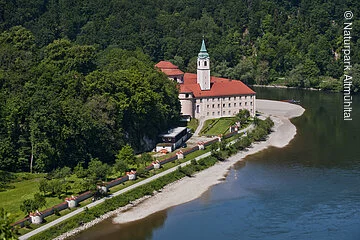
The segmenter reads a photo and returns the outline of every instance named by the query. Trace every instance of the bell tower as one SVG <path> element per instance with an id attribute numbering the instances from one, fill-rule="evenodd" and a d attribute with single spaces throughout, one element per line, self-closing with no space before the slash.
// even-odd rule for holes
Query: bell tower
<path id="1" fill-rule="evenodd" d="M 197 82 L 200 86 L 201 90 L 210 90 L 210 59 L 206 49 L 204 40 L 203 38 L 200 51 L 198 55 L 197 62 Z"/>

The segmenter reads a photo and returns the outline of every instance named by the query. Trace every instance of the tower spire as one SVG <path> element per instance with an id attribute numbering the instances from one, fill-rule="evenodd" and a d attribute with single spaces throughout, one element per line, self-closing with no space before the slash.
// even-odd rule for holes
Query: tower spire
<path id="1" fill-rule="evenodd" d="M 203 38 L 201 47 L 200 51 L 198 55 L 197 64 L 197 82 L 200 86 L 200 89 L 203 90 L 210 90 L 210 59 L 206 49 L 204 38 Z"/>
<path id="2" fill-rule="evenodd" d="M 209 53 L 208 55 L 205 44 L 204 38 L 203 38 L 201 47 L 200 51 L 198 55 L 199 58 L 207 58 L 209 57 Z"/>

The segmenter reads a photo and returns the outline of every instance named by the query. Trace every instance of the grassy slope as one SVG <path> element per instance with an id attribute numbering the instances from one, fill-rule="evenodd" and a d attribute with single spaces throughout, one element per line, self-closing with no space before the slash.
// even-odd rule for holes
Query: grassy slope
<path id="1" fill-rule="evenodd" d="M 24 180 L 20 182 L 13 183 L 10 185 L 14 188 L 1 192 L 0 193 L 0 200 L 1 204 L 0 207 L 3 207 L 7 212 L 11 213 L 11 217 L 16 221 L 21 219 L 26 215 L 20 210 L 20 206 L 25 199 L 31 199 L 35 193 L 39 192 L 38 188 L 38 184 L 42 177 L 36 178 L 28 180 Z M 42 210 L 50 207 L 60 203 L 64 201 L 64 199 L 59 199 L 56 197 L 46 198 L 46 206 Z"/>
<path id="2" fill-rule="evenodd" d="M 212 136 L 216 135 L 223 134 L 227 133 L 229 130 L 229 128 L 234 121 L 234 118 L 222 118 L 218 119 L 212 119 L 206 120 L 206 121 L 202 130 L 201 129 L 201 134 L 203 135 Z M 210 127 L 210 124 L 214 124 L 214 125 Z"/>

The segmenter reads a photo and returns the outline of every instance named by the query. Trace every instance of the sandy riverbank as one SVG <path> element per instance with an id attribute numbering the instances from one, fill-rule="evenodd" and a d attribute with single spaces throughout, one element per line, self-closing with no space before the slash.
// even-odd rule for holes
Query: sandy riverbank
<path id="1" fill-rule="evenodd" d="M 287 145 L 293 139 L 296 134 L 296 127 L 291 123 L 289 119 L 303 114 L 304 110 L 301 106 L 283 102 L 258 99 L 256 102 L 257 106 L 257 110 L 266 116 L 270 116 L 275 124 L 273 133 L 271 133 L 267 141 L 256 143 L 246 152 L 241 152 L 229 158 L 227 161 L 218 163 L 212 167 L 198 173 L 193 178 L 185 178 L 167 186 L 159 193 L 158 193 L 126 211 L 119 214 L 113 219 L 113 223 L 124 223 L 138 220 L 157 212 L 173 206 L 188 202 L 201 196 L 207 189 L 213 185 L 218 184 L 233 164 L 244 159 L 247 156 L 255 153 L 272 146 L 281 148 Z"/>
<path id="2" fill-rule="evenodd" d="M 221 182 L 224 177 L 233 164 L 244 159 L 247 156 L 268 148 L 270 146 L 281 148 L 287 145 L 296 134 L 296 127 L 291 123 L 289 119 L 294 117 L 301 116 L 305 110 L 301 106 L 283 102 L 257 99 L 256 104 L 257 110 L 265 116 L 270 116 L 275 124 L 273 130 L 266 142 L 255 143 L 247 152 L 241 152 L 231 157 L 226 162 L 220 162 L 209 168 L 198 173 L 193 178 L 184 178 L 176 182 L 167 185 L 162 191 L 157 193 L 153 196 L 146 196 L 131 203 L 106 214 L 80 227 L 59 236 L 54 240 L 63 240 L 89 228 L 106 219 L 115 216 L 112 221 L 119 224 L 138 220 L 146 217 L 154 213 L 195 199 L 199 197 L 212 186 Z"/>

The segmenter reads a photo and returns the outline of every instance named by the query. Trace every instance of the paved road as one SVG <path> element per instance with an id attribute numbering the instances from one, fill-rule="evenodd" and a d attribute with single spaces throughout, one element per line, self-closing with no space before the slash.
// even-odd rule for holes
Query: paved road
<path id="1" fill-rule="evenodd" d="M 203 127 L 204 123 L 207 119 L 208 118 L 202 117 L 201 117 L 198 119 L 199 123 L 199 124 L 197 128 L 194 133 L 194 136 L 199 136 L 199 134 Z"/>
<path id="2" fill-rule="evenodd" d="M 114 197 L 124 193 L 142 185 L 146 184 L 152 181 L 161 177 L 177 170 L 179 166 L 174 166 L 176 167 L 171 168 L 144 180 L 140 182 L 134 184 L 128 187 L 118 191 L 110 195 L 106 198 L 103 198 L 90 204 L 86 205 L 86 207 L 91 208 L 99 204 L 103 203 L 106 199 Z M 55 225 L 84 211 L 84 208 L 80 208 L 76 210 L 51 222 L 40 227 L 26 234 L 19 237 L 19 240 L 24 240 L 29 238 L 41 232 L 46 230 Z M 197 160 L 207 157 L 211 155 L 211 152 L 209 152 L 195 158 Z M 188 161 L 179 165 L 183 167 L 191 163 L 191 161 Z"/>
<path id="3" fill-rule="evenodd" d="M 87 208 L 91 208 L 99 204 L 103 203 L 106 199 L 114 197 L 124 193 L 142 185 L 146 184 L 152 181 L 161 177 L 177 170 L 179 166 L 174 166 L 176 167 L 171 168 L 144 180 L 140 182 L 134 184 L 128 187 L 118 191 L 110 195 L 106 198 L 103 198 L 87 205 L 86 206 Z M 76 210 L 51 222 L 40 227 L 26 234 L 19 237 L 19 240 L 24 240 L 29 238 L 39 233 L 48 229 L 53 226 L 78 214 L 84 211 L 84 208 L 80 208 Z M 205 158 L 211 155 L 211 152 L 208 152 L 195 158 L 196 161 L 201 160 L 199 159 Z M 253 128 L 252 124 L 246 128 L 241 130 L 240 132 L 244 132 L 249 130 Z M 190 159 L 189 161 L 186 162 L 179 165 L 182 167 L 185 166 L 191 163 Z M 236 140 L 233 141 L 228 144 L 233 144 Z"/>

